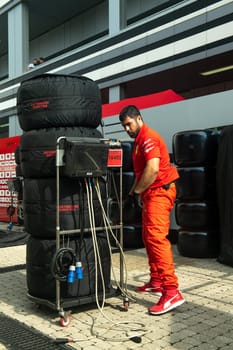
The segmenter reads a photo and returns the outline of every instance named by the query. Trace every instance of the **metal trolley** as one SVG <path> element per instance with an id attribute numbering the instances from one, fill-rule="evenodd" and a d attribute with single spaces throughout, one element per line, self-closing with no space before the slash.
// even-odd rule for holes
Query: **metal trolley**
<path id="1" fill-rule="evenodd" d="M 111 229 L 118 232 L 118 241 L 121 249 L 113 249 L 120 252 L 119 261 L 120 275 L 119 288 L 115 288 L 111 287 L 110 291 L 105 296 L 106 298 L 118 295 L 120 294 L 124 287 L 123 256 L 122 257 L 123 245 L 123 230 L 122 207 L 122 160 L 123 156 L 120 141 L 104 139 L 100 139 L 101 142 L 108 146 L 108 157 L 106 165 L 108 172 L 117 167 L 119 168 L 119 224 L 111 225 Z M 70 308 L 81 305 L 95 302 L 95 295 L 80 296 L 68 298 L 61 298 L 61 283 L 59 279 L 56 279 L 56 296 L 55 300 L 49 300 L 32 296 L 29 293 L 27 297 L 38 305 L 44 305 L 54 310 L 58 311 L 60 319 L 60 325 L 63 327 L 69 326 L 71 320 L 70 313 L 71 313 Z M 79 140 L 80 142 L 80 138 L 71 138 L 62 136 L 57 139 L 56 150 L 56 252 L 58 252 L 61 247 L 61 237 L 63 236 L 78 234 L 80 233 L 80 229 L 68 230 L 61 230 L 60 225 L 60 212 L 59 208 L 60 204 L 60 185 L 61 169 L 64 169 L 66 152 L 65 145 L 67 141 L 73 143 Z M 127 295 L 123 293 L 122 295 L 124 299 L 123 306 L 128 311 L 128 299 Z M 96 227 L 94 231 L 103 231 L 107 227 Z M 88 233 L 92 229 L 90 227 L 84 228 L 84 232 Z M 83 145 L 85 145 L 85 139 L 83 139 Z M 101 295 L 97 295 L 101 298 Z"/>

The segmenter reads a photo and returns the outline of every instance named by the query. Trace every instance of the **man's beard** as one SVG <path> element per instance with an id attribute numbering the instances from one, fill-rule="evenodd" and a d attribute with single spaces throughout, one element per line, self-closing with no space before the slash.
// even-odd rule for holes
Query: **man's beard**
<path id="1" fill-rule="evenodd" d="M 132 132 L 128 132 L 128 134 L 130 137 L 135 139 L 137 136 L 140 130 L 140 128 L 138 125 L 138 129 L 137 127 L 136 131 Z"/>

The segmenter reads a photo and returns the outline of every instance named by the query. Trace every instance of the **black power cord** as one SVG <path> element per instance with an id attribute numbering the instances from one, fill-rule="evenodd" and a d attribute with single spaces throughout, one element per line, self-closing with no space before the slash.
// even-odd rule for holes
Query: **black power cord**
<path id="1" fill-rule="evenodd" d="M 66 248 L 65 247 L 58 249 L 58 250 L 54 255 L 51 262 L 51 272 L 53 276 L 56 280 L 62 281 L 66 281 L 70 265 L 75 265 L 76 259 L 76 255 L 73 249 L 71 248 Z"/>
<path id="2" fill-rule="evenodd" d="M 75 339 L 71 337 L 66 337 L 68 338 L 56 338 L 54 341 L 54 343 L 59 344 L 73 343 L 81 341 L 80 339 Z M 133 336 L 128 339 L 131 340 L 136 343 L 141 343 L 142 339 L 140 336 Z"/>

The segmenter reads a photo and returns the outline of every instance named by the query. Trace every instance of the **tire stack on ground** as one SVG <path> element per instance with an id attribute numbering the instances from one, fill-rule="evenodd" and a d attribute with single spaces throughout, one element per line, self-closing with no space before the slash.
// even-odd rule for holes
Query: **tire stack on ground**
<path id="1" fill-rule="evenodd" d="M 15 150 L 14 157 L 15 155 L 16 171 L 16 177 L 21 177 L 22 175 L 21 167 L 20 162 L 20 148 L 18 145 Z"/>
<path id="2" fill-rule="evenodd" d="M 217 161 L 217 194 L 219 210 L 220 232 L 220 250 L 218 258 L 218 262 L 228 265 L 233 266 L 233 125 L 230 125 L 223 128 L 220 133 L 218 154 Z"/>
<path id="3" fill-rule="evenodd" d="M 123 213 L 123 247 L 127 249 L 138 249 L 144 247 L 142 239 L 142 231 L 141 210 L 133 206 L 126 211 L 124 207 L 124 203 L 126 200 L 129 192 L 134 182 L 134 174 L 132 160 L 132 153 L 134 142 L 132 141 L 124 141 L 121 143 L 123 155 L 122 174 L 122 191 Z M 113 168 L 111 184 L 110 191 L 110 198 L 108 207 L 109 217 L 112 223 L 119 223 L 119 199 L 118 195 L 120 192 L 120 173 L 119 169 Z"/>
<path id="4" fill-rule="evenodd" d="M 196 258 L 204 258 L 217 257 L 219 249 L 219 229 L 218 210 L 216 190 L 216 165 L 218 146 L 219 132 L 209 129 L 202 130 L 194 130 L 178 132 L 173 137 L 173 150 L 174 162 L 177 166 L 180 178 L 177 182 L 177 200 L 175 206 L 175 213 L 176 221 L 179 227 L 177 247 L 181 255 Z"/>
<path id="5" fill-rule="evenodd" d="M 55 298 L 56 292 L 56 280 L 51 270 L 52 258 L 56 252 L 56 148 L 58 138 L 62 136 L 69 137 L 75 137 L 102 138 L 101 134 L 97 129 L 101 121 L 101 100 L 99 88 L 95 82 L 85 77 L 45 74 L 22 82 L 17 95 L 17 107 L 19 123 L 23 131 L 20 144 L 20 162 L 22 174 L 24 181 L 23 197 L 24 209 L 24 222 L 25 230 L 30 234 L 27 246 L 27 282 L 29 295 L 40 298 Z M 60 176 L 60 201 L 59 205 L 60 223 L 60 230 L 71 230 L 90 227 L 87 203 L 87 197 L 83 182 L 79 179 Z M 73 296 L 88 295 L 92 294 L 94 286 L 93 269 L 94 260 L 93 244 L 91 235 L 77 234 L 65 238 L 67 246 L 72 247 L 77 259 L 81 259 L 84 269 L 84 277 Z M 100 253 L 105 267 L 106 287 L 110 286 L 110 262 L 106 238 L 99 234 L 98 241 L 102 248 Z M 101 208 L 95 194 L 93 200 L 95 214 L 96 226 L 102 225 Z M 61 297 L 67 297 L 71 296 L 67 293 L 67 284 L 64 280 L 61 284 Z M 63 266 L 67 271 L 72 262 L 69 256 L 64 256 Z M 107 185 L 102 184 L 103 191 Z M 106 191 L 104 200 L 106 202 Z"/>

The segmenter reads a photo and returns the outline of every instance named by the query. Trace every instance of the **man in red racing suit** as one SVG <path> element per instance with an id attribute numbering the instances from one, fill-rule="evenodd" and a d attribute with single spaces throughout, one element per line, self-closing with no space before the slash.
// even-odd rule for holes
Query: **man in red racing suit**
<path id="1" fill-rule="evenodd" d="M 124 108 L 120 113 L 119 118 L 123 127 L 130 137 L 135 139 L 133 154 L 133 163 L 135 175 L 135 182 L 129 193 L 130 196 L 140 197 L 142 204 L 142 236 L 145 247 L 147 253 L 150 270 L 150 281 L 143 286 L 137 287 L 137 291 L 142 293 L 151 292 L 161 296 L 157 304 L 149 308 L 149 313 L 155 315 L 163 314 L 171 310 L 184 303 L 184 299 L 178 289 L 178 280 L 175 274 L 173 258 L 170 241 L 167 239 L 170 223 L 170 213 L 173 207 L 176 196 L 176 187 L 175 182 L 179 177 L 177 169 L 171 165 L 167 147 L 162 137 L 155 131 L 144 124 L 142 117 L 136 106 L 131 105 Z"/>

